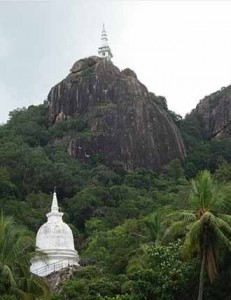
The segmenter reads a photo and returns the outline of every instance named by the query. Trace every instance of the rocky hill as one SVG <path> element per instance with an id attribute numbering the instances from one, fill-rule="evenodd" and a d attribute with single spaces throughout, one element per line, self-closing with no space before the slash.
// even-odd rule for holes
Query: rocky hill
<path id="1" fill-rule="evenodd" d="M 219 139 L 224 138 L 231 137 L 231 86 L 227 86 L 229 87 L 224 88 L 208 96 L 201 100 L 194 110 L 185 118 L 188 119 L 193 119 L 194 124 L 199 124 L 200 129 L 202 136 L 206 139 L 210 139 L 214 138 Z"/>
<path id="2" fill-rule="evenodd" d="M 158 97 L 148 91 L 146 87 L 138 80 L 136 75 L 132 70 L 128 69 L 121 71 L 110 61 L 107 61 L 98 57 L 91 57 L 77 61 L 72 67 L 69 75 L 62 81 L 52 88 L 48 96 L 49 110 L 49 116 L 52 123 L 64 122 L 72 117 L 80 119 L 87 123 L 91 133 L 87 138 L 83 138 L 75 130 L 69 131 L 65 137 L 55 141 L 64 143 L 68 150 L 69 154 L 81 160 L 87 159 L 91 156 L 97 154 L 102 154 L 109 165 L 119 161 L 127 170 L 142 167 L 148 168 L 154 170 L 158 170 L 173 159 L 178 158 L 183 160 L 185 156 L 185 149 L 181 135 L 177 127 L 168 112 L 166 102 L 163 97 Z"/>

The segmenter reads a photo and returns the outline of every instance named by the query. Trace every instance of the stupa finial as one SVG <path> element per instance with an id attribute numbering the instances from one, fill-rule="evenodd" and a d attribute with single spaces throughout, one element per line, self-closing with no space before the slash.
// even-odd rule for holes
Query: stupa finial
<path id="1" fill-rule="evenodd" d="M 51 209 L 51 212 L 58 212 L 59 210 L 57 198 L 56 191 L 56 187 L 54 187 L 53 197 Z"/>
<path id="2" fill-rule="evenodd" d="M 105 58 L 107 60 L 111 60 L 111 59 L 113 56 L 110 48 L 108 44 L 107 32 L 106 34 L 106 32 L 104 23 L 103 22 L 103 27 L 101 37 L 101 45 L 98 49 L 98 53 L 100 57 Z"/>

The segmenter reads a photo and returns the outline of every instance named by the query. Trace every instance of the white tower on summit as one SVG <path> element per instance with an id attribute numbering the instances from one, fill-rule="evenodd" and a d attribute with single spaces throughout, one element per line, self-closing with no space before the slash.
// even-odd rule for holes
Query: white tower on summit
<path id="1" fill-rule="evenodd" d="M 107 34 L 105 30 L 104 24 L 103 23 L 103 28 L 101 38 L 101 45 L 98 49 L 98 52 L 99 56 L 108 60 L 111 60 L 112 56 L 113 57 L 110 47 L 108 45 L 108 41 Z"/>
<path id="2" fill-rule="evenodd" d="M 64 223 L 62 219 L 63 213 L 59 212 L 58 202 L 57 199 L 56 192 L 54 189 L 51 211 L 46 215 L 48 219 L 46 223 L 41 226 L 37 233 L 36 240 L 36 245 L 37 249 L 45 253 L 46 257 L 37 256 L 32 260 L 31 265 L 30 271 L 40 276 L 46 276 L 53 272 L 69 266 L 79 266 L 79 257 L 77 252 L 74 247 L 74 243 L 72 231 L 68 225 Z"/>

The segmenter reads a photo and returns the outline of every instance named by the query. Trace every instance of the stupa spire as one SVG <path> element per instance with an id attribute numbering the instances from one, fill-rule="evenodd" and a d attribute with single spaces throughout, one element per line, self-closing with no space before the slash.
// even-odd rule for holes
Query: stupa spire
<path id="1" fill-rule="evenodd" d="M 108 41 L 107 34 L 105 29 L 105 25 L 103 23 L 103 28 L 101 36 L 101 42 L 102 44 L 100 45 L 104 46 L 108 46 Z"/>
<path id="2" fill-rule="evenodd" d="M 51 212 L 59 212 L 58 202 L 56 192 L 56 187 L 54 187 L 53 198 L 51 208 Z"/>
<path id="3" fill-rule="evenodd" d="M 103 27 L 101 37 L 101 45 L 98 49 L 98 52 L 99 56 L 108 60 L 111 60 L 112 56 L 113 57 L 110 47 L 108 45 L 108 41 L 107 34 L 105 29 L 105 25 L 103 23 Z"/>

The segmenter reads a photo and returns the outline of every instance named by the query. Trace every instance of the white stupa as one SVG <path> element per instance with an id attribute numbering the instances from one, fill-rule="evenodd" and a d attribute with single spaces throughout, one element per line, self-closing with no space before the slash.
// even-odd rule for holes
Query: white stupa
<path id="1" fill-rule="evenodd" d="M 63 213 L 59 212 L 58 201 L 57 202 L 56 190 L 53 194 L 53 199 L 51 208 L 51 212 L 46 215 L 48 219 L 46 223 L 41 226 L 37 233 L 36 240 L 36 249 L 43 251 L 47 255 L 44 259 L 39 256 L 33 259 L 31 266 L 30 271 L 40 276 L 46 276 L 51 273 L 59 270 L 68 266 L 79 266 L 79 257 L 77 252 L 74 247 L 74 243 L 72 231 L 68 225 L 64 223 L 62 219 Z"/>
<path id="2" fill-rule="evenodd" d="M 103 23 L 103 28 L 101 38 L 101 45 L 98 49 L 98 52 L 99 56 L 108 60 L 112 60 L 111 59 L 113 56 L 110 48 L 108 44 L 108 40 L 106 31 L 105 30 L 104 24 Z"/>

